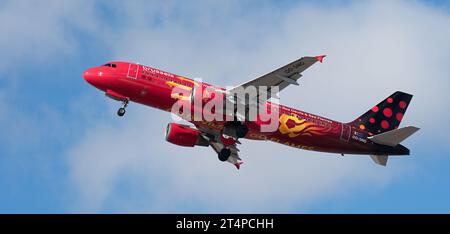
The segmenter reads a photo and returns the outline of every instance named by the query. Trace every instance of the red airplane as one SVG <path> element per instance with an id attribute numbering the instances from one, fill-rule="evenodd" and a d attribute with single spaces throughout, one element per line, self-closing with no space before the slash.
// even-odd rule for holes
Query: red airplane
<path id="1" fill-rule="evenodd" d="M 413 96 L 399 91 L 394 93 L 359 117 L 348 123 L 343 123 L 267 101 L 271 96 L 259 90 L 255 97 L 248 98 L 243 105 L 247 107 L 254 105 L 267 110 L 273 107 L 278 120 L 275 130 L 269 132 L 261 131 L 261 126 L 265 124 L 260 113 L 251 121 L 235 112 L 233 119 L 220 121 L 192 120 L 192 112 L 188 117 L 180 115 L 194 125 L 192 126 L 175 123 L 169 123 L 166 131 L 166 141 L 181 146 L 189 147 L 200 146 L 211 146 L 218 155 L 219 160 L 229 162 L 239 169 L 242 162 L 238 154 L 239 138 L 270 141 L 301 149 L 342 154 L 370 155 L 374 162 L 385 167 L 389 156 L 400 155 L 409 155 L 409 150 L 400 143 L 420 129 L 412 126 L 399 128 L 400 123 Z M 229 90 L 161 70 L 134 63 L 122 62 L 110 62 L 100 66 L 87 69 L 83 74 L 84 79 L 90 84 L 104 92 L 106 96 L 122 102 L 122 107 L 118 109 L 117 114 L 122 117 L 125 113 L 125 109 L 131 101 L 170 112 L 175 103 L 182 101 L 194 106 L 194 100 L 201 99 L 202 106 L 215 95 L 223 95 L 223 102 L 235 104 L 239 101 L 236 97 L 228 98 Z M 297 80 L 302 76 L 302 72 L 317 62 L 322 62 L 325 56 L 304 57 L 260 77 L 234 88 L 257 87 L 275 87 L 280 91 L 290 85 L 298 85 Z M 187 92 L 174 93 L 174 88 Z M 204 92 L 198 90 L 210 90 Z"/>

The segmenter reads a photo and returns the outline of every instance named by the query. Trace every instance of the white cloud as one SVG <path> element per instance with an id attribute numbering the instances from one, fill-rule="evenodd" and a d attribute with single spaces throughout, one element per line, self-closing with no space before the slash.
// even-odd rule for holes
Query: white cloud
<path id="1" fill-rule="evenodd" d="M 53 61 L 77 54 L 79 43 L 75 38 L 75 33 L 73 29 L 92 33 L 97 26 L 96 23 L 95 6 L 93 1 L 58 1 L 54 0 L 45 2 L 37 1 L 14 1 L 8 0 L 2 2 L 2 6 L 0 6 L 0 48 L 2 48 L 2 56 L 0 59 L 0 72 L 12 72 L 18 67 L 23 69 L 24 67 L 29 68 L 35 65 L 42 65 L 46 62 Z"/>
<path id="2" fill-rule="evenodd" d="M 227 164 L 220 163 L 211 149 L 205 148 L 184 149 L 164 142 L 165 124 L 170 121 L 169 115 L 143 107 L 136 107 L 123 119 L 112 122 L 99 121 L 98 126 L 91 129 L 68 151 L 70 171 L 75 187 L 75 211 L 101 212 L 105 210 L 137 212 L 306 212 L 323 199 L 337 199 L 361 188 L 381 189 L 397 177 L 414 173 L 414 158 L 424 156 L 413 153 L 426 141 L 426 136 L 440 127 L 438 123 L 429 121 L 429 114 L 442 118 L 450 117 L 444 107 L 449 99 L 446 63 L 449 57 L 450 17 L 446 14 L 416 2 L 398 1 L 372 1 L 351 3 L 342 7 L 322 7 L 317 5 L 299 4 L 282 9 L 263 5 L 251 10 L 237 1 L 192 5 L 182 3 L 170 6 L 126 3 L 120 7 L 124 17 L 123 26 L 111 40 L 116 41 L 113 51 L 118 59 L 128 59 L 189 76 L 200 76 L 212 83 L 223 85 L 237 84 L 267 72 L 276 67 L 304 55 L 329 54 L 328 59 L 305 73 L 300 87 L 290 88 L 282 93 L 282 103 L 342 121 L 351 120 L 396 90 L 401 90 L 416 94 L 403 125 L 413 124 L 424 128 L 405 144 L 412 149 L 412 157 L 392 159 L 388 168 L 375 167 L 368 157 L 347 157 L 303 151 L 272 143 L 244 141 L 240 152 L 246 163 L 239 172 Z M 129 184 L 128 191 L 124 191 L 123 184 Z"/>

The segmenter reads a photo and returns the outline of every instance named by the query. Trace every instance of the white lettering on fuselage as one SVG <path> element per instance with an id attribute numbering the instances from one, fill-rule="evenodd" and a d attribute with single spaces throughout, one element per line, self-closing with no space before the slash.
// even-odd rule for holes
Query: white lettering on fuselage
<path id="1" fill-rule="evenodd" d="M 352 140 L 353 138 L 354 140 L 359 141 L 363 143 L 367 143 L 367 136 L 362 133 L 358 132 L 355 131 L 352 136 Z"/>
<path id="2" fill-rule="evenodd" d="M 142 66 L 144 71 L 149 72 L 156 74 L 161 74 L 161 75 L 173 78 L 176 77 L 173 74 L 166 72 L 156 69 L 144 66 Z"/>

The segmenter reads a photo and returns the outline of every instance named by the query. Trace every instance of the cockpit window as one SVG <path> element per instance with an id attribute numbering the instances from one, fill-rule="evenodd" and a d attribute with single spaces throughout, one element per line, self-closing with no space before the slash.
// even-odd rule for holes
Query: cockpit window
<path id="1" fill-rule="evenodd" d="M 118 66 L 116 64 L 112 64 L 109 63 L 102 65 L 108 67 L 116 68 Z"/>

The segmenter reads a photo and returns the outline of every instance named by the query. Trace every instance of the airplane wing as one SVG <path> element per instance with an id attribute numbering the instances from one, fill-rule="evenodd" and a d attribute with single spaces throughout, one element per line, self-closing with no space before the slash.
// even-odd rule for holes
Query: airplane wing
<path id="1" fill-rule="evenodd" d="M 239 89 L 246 88 L 252 86 L 256 88 L 257 92 L 256 96 L 250 97 L 248 103 L 243 100 L 238 100 L 238 103 L 249 105 L 263 105 L 267 100 L 271 98 L 271 92 L 270 94 L 271 87 L 278 87 L 279 91 L 283 90 L 285 88 L 290 85 L 299 85 L 297 80 L 302 77 L 301 73 L 318 61 L 322 63 L 326 55 L 319 55 L 321 56 L 309 57 L 303 57 L 299 59 L 273 71 L 267 74 L 253 80 L 247 82 L 228 90 L 228 94 L 231 94 L 238 92 Z M 234 95 L 230 95 L 226 98 L 231 102 L 234 103 Z M 267 92 L 258 88 L 262 86 L 268 87 Z"/>
<path id="2" fill-rule="evenodd" d="M 219 138 L 221 133 L 219 131 L 209 128 L 205 128 L 195 124 L 196 128 L 203 133 L 200 135 L 206 140 L 208 141 L 210 145 L 217 154 L 226 146 L 224 144 L 220 142 Z M 242 160 L 239 156 L 239 149 L 238 149 L 236 144 L 232 145 L 228 145 L 227 147 L 231 150 L 231 154 L 227 161 L 228 162 L 232 164 L 239 170 L 241 165 L 244 164 Z M 237 143 L 240 144 L 239 140 Z"/>
<path id="3" fill-rule="evenodd" d="M 302 76 L 301 73 L 318 61 L 323 62 L 325 55 L 310 57 L 303 57 L 299 59 L 260 77 L 235 87 L 227 91 L 226 96 L 226 102 L 234 104 L 238 103 L 239 104 L 260 106 L 265 104 L 267 100 L 271 98 L 270 93 L 270 89 L 273 87 L 278 87 L 280 91 L 292 84 L 294 85 L 298 85 L 297 80 Z M 239 150 L 236 144 L 241 144 L 238 140 L 232 145 L 225 145 L 221 142 L 220 137 L 222 133 L 218 130 L 200 126 L 199 124 L 194 123 L 195 127 L 201 132 L 201 136 L 206 140 L 216 153 L 219 153 L 225 147 L 231 150 L 231 154 L 227 161 L 232 164 L 234 164 L 238 170 L 243 162 L 239 156 Z M 239 95 L 235 96 L 235 94 L 240 89 L 249 87 L 250 86 L 255 87 L 257 92 L 255 97 L 250 97 L 247 101 L 243 100 L 239 100 Z M 245 113 L 237 113 L 239 118 L 244 119 Z M 258 88 L 265 85 L 269 90 L 265 91 Z"/>

